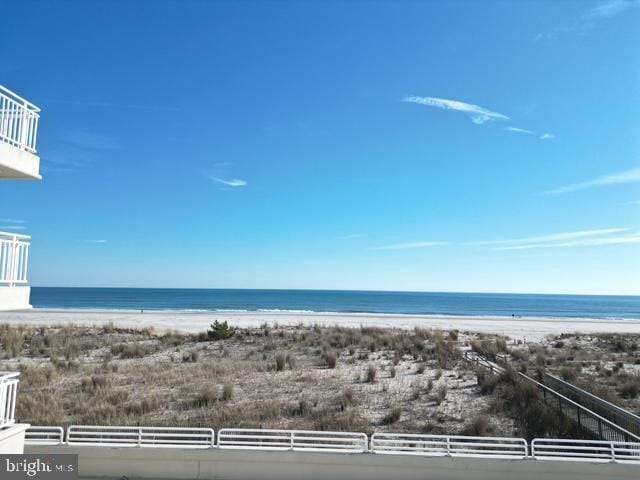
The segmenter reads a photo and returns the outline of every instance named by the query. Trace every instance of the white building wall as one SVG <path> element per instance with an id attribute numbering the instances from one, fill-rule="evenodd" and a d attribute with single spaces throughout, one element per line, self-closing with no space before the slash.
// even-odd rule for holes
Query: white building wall
<path id="1" fill-rule="evenodd" d="M 30 425 L 28 424 L 15 424 L 6 428 L 0 429 L 0 454 L 23 454 L 25 431 Z"/>
<path id="2" fill-rule="evenodd" d="M 0 311 L 17 310 L 29 309 L 33 307 L 30 304 L 30 286 L 22 286 L 8 287 L 0 286 Z"/>

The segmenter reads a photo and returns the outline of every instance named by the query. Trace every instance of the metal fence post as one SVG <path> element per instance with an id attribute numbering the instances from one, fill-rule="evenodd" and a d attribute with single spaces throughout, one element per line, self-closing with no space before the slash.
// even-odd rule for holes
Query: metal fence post
<path id="1" fill-rule="evenodd" d="M 611 462 L 615 462 L 616 461 L 615 454 L 615 450 L 613 442 L 610 443 L 610 448 Z"/>

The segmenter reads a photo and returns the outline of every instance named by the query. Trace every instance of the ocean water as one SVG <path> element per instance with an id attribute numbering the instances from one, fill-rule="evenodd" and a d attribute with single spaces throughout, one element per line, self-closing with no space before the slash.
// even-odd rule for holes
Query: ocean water
<path id="1" fill-rule="evenodd" d="M 403 292 L 341 291 L 315 290 L 252 290 L 230 289 L 152 289 L 120 288 L 70 288 L 32 287 L 31 302 L 35 308 L 62 309 L 190 311 L 271 311 L 407 314 L 479 316 L 506 316 L 566 318 L 640 319 L 640 296 L 604 296 L 470 293 Z"/>

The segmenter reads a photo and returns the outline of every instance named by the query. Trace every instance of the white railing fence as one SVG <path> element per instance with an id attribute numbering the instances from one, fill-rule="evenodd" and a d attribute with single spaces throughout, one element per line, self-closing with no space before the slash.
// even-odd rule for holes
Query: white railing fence
<path id="1" fill-rule="evenodd" d="M 0 286 L 13 286 L 27 284 L 27 272 L 30 241 L 29 236 L 5 232 L 0 232 Z"/>
<path id="2" fill-rule="evenodd" d="M 640 463 L 640 443 L 579 440 L 551 439 L 534 439 L 531 444 L 531 454 L 533 458 L 548 460 L 565 460 L 612 462 L 633 463 Z"/>
<path id="3" fill-rule="evenodd" d="M 71 445 L 105 445 L 123 447 L 167 447 L 190 448 L 207 448 L 215 446 L 215 434 L 213 429 L 203 428 L 180 428 L 146 427 L 95 426 L 74 426 L 68 426 L 66 444 Z"/>
<path id="4" fill-rule="evenodd" d="M 20 372 L 0 372 L 0 429 L 15 424 L 15 414 L 16 398 Z"/>
<path id="5" fill-rule="evenodd" d="M 27 429 L 25 433 L 25 443 L 31 445 L 60 445 L 64 444 L 64 429 L 61 427 L 33 426 Z"/>
<path id="6" fill-rule="evenodd" d="M 368 437 L 365 433 L 285 430 L 253 429 L 221 429 L 218 433 L 218 447 L 229 449 L 255 449 L 309 451 L 342 452 L 361 453 L 368 451 Z"/>
<path id="7" fill-rule="evenodd" d="M 210 448 L 272 451 L 328 452 L 333 453 L 362 453 L 396 455 L 416 455 L 428 457 L 463 457 L 517 460 L 535 460 L 601 462 L 613 462 L 640 465 L 640 443 L 561 439 L 533 439 L 529 445 L 523 438 L 433 435 L 386 433 L 374 433 L 370 440 L 365 433 L 285 430 L 222 428 L 216 436 L 213 429 L 197 428 L 131 427 L 115 426 L 71 426 L 67 428 L 65 439 L 63 427 L 45 427 L 33 426 L 26 430 L 25 445 L 58 445 L 83 446 L 204 449 Z"/>
<path id="8" fill-rule="evenodd" d="M 528 454 L 528 449 L 526 440 L 519 438 L 460 436 L 407 434 L 373 433 L 371 440 L 371 452 L 378 454 L 391 454 L 437 456 L 478 457 L 515 458 L 526 458 Z"/>
<path id="9" fill-rule="evenodd" d="M 31 153 L 36 153 L 36 144 L 40 109 L 36 106 L 11 91 L 0 85 L 0 141 Z"/>

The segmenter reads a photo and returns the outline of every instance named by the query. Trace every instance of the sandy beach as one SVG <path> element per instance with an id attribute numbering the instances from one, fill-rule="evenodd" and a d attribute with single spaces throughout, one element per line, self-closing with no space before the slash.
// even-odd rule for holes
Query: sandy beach
<path id="1" fill-rule="evenodd" d="M 412 329 L 417 326 L 447 330 L 455 329 L 465 331 L 499 334 L 518 339 L 526 339 L 537 341 L 548 335 L 558 335 L 564 333 L 640 333 L 640 320 L 521 318 L 441 316 L 348 313 L 250 312 L 200 312 L 152 311 L 138 312 L 124 311 L 51 310 L 41 309 L 35 309 L 17 312 L 0 312 L 0 322 L 15 324 L 46 325 L 72 324 L 83 325 L 100 325 L 110 322 L 122 327 L 154 327 L 160 329 L 173 329 L 186 332 L 198 332 L 206 330 L 214 320 L 227 321 L 231 325 L 241 327 L 257 327 L 264 323 L 286 325 L 314 325 L 357 327 L 362 326 Z"/>

